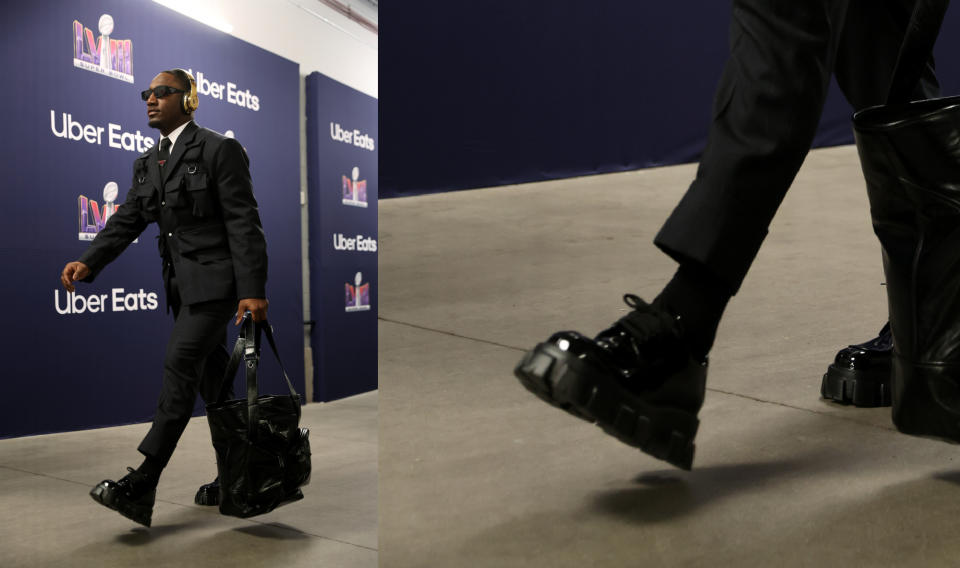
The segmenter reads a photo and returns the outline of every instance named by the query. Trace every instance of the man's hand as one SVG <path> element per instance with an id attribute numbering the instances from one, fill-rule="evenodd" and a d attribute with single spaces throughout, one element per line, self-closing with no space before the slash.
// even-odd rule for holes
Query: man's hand
<path id="1" fill-rule="evenodd" d="M 74 292 L 75 288 L 73 282 L 81 280 L 90 274 L 90 268 L 85 264 L 78 261 L 74 261 L 66 264 L 61 275 L 61 282 L 64 288 L 69 292 Z"/>
<path id="2" fill-rule="evenodd" d="M 235 325 L 240 325 L 245 311 L 250 311 L 254 322 L 264 321 L 267 317 L 268 300 L 256 298 L 248 298 L 239 300 L 237 311 Z"/>

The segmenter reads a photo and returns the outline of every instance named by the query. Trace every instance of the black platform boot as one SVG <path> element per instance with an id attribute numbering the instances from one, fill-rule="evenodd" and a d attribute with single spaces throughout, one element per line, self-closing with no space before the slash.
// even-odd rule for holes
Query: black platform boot
<path id="1" fill-rule="evenodd" d="M 123 516 L 147 527 L 151 525 L 152 515 L 156 492 L 156 479 L 152 479 L 138 470 L 128 467 L 128 474 L 116 481 L 110 480 L 104 480 L 91 489 L 90 496 L 98 503 L 118 512 Z"/>
<path id="2" fill-rule="evenodd" d="M 211 482 L 200 486 L 195 496 L 195 504 L 205 506 L 218 506 L 220 501 L 219 497 L 220 489 L 219 475 Z"/>
<path id="3" fill-rule="evenodd" d="M 960 442 L 960 141 L 960 97 L 955 97 L 871 108 L 857 113 L 854 118 L 855 133 L 867 184 L 874 229 L 882 244 L 893 340 L 892 385 L 893 422 L 902 433 Z"/>
<path id="4" fill-rule="evenodd" d="M 699 424 L 697 415 L 704 399 L 707 364 L 692 357 L 684 340 L 680 323 L 676 318 L 656 305 L 650 305 L 634 295 L 627 295 L 623 298 L 634 310 L 592 340 L 573 331 L 559 332 L 527 353 L 515 369 L 515 374 L 526 388 L 547 402 L 580 418 L 597 424 L 607 433 L 626 443 L 682 469 L 691 469 L 695 449 L 694 440 Z"/>
<path id="5" fill-rule="evenodd" d="M 891 406 L 891 369 L 892 339 L 889 323 L 886 323 L 875 338 L 863 343 L 848 346 L 837 353 L 833 362 L 828 368 L 822 379 L 821 394 L 823 398 L 860 407 Z"/>

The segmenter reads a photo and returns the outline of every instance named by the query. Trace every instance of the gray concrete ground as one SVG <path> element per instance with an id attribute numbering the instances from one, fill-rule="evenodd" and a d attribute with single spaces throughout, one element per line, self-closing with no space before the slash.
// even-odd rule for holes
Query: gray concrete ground
<path id="1" fill-rule="evenodd" d="M 691 165 L 380 202 L 380 559 L 383 567 L 750 566 L 948 566 L 960 564 L 960 540 L 956 536 L 956 513 L 960 508 L 960 469 L 957 446 L 901 435 L 892 428 L 888 409 L 856 409 L 820 400 L 820 378 L 839 347 L 871 338 L 885 321 L 886 304 L 879 248 L 871 230 L 866 195 L 854 147 L 813 151 L 785 201 L 743 289 L 731 302 L 713 351 L 693 472 L 682 472 L 622 444 L 595 427 L 548 406 L 524 390 L 511 374 L 523 351 L 561 328 L 593 334 L 628 310 L 619 297 L 626 291 L 651 299 L 674 272 L 674 263 L 652 246 L 653 237 L 696 171 Z"/>
<path id="2" fill-rule="evenodd" d="M 301 425 L 310 429 L 313 471 L 311 483 L 303 489 L 306 498 L 259 517 L 240 519 L 220 515 L 215 508 L 193 505 L 195 489 L 217 474 L 206 418 L 193 418 L 160 482 L 151 528 L 142 527 L 97 504 L 87 495 L 90 488 L 104 478 L 117 478 L 142 461 L 135 448 L 149 428 L 149 423 L 68 433 L 0 440 L 0 566 L 5 568 L 168 567 L 372 567 L 377 565 L 377 392 L 373 392 L 326 404 L 305 405 Z"/>

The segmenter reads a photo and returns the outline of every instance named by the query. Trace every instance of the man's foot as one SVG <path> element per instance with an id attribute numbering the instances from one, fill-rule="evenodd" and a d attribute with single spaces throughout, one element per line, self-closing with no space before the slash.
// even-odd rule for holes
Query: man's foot
<path id="1" fill-rule="evenodd" d="M 573 331 L 558 332 L 526 354 L 515 369 L 515 374 L 526 388 L 545 401 L 589 422 L 594 422 L 610 435 L 653 456 L 683 469 L 691 469 L 695 449 L 694 440 L 699 424 L 697 414 L 704 399 L 707 362 L 693 359 L 684 340 L 679 321 L 657 305 L 649 305 L 636 296 L 628 294 L 623 299 L 634 310 L 592 340 Z"/>
<path id="2" fill-rule="evenodd" d="M 219 505 L 219 493 L 220 489 L 219 476 L 215 480 L 210 483 L 200 486 L 195 496 L 195 504 L 206 506 L 215 506 Z"/>
<path id="3" fill-rule="evenodd" d="M 888 322 L 881 330 L 877 337 L 861 344 L 848 346 L 837 353 L 834 363 L 830 365 L 822 380 L 821 393 L 823 398 L 860 407 L 878 407 L 891 405 L 891 366 L 892 338 Z"/>
<path id="4" fill-rule="evenodd" d="M 156 480 L 152 480 L 139 471 L 132 468 L 127 468 L 129 473 L 118 481 L 104 480 L 94 487 L 90 492 L 91 497 L 97 502 L 140 524 L 147 526 L 151 525 L 152 512 L 155 501 L 156 489 Z"/>

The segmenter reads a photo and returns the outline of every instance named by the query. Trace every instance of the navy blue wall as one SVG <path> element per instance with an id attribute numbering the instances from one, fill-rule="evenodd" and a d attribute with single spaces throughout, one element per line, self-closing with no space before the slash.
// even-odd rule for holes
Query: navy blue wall
<path id="1" fill-rule="evenodd" d="M 311 316 L 314 326 L 311 338 L 314 362 L 314 401 L 329 401 L 377 389 L 378 245 L 377 241 L 378 161 L 377 100 L 315 71 L 306 78 L 307 157 L 310 221 L 310 264 Z"/>
<path id="2" fill-rule="evenodd" d="M 380 163 L 381 197 L 501 185 L 696 161 L 705 141 L 714 89 L 726 57 L 730 2 L 626 2 L 611 0 L 584 2 L 443 2 L 385 3 L 380 40 L 380 129 L 383 148 Z M 956 8 L 948 16 L 936 53 L 945 93 L 960 93 L 960 38 L 949 30 L 960 30 Z M 849 122 L 850 109 L 834 84 L 815 145 L 852 144 Z"/>

